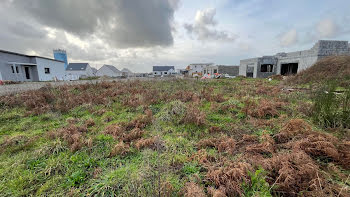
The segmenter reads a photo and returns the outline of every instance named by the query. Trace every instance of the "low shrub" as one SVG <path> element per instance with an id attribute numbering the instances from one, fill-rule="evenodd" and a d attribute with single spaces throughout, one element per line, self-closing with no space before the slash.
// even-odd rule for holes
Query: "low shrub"
<path id="1" fill-rule="evenodd" d="M 314 121 L 323 127 L 328 128 L 342 127 L 346 128 L 350 128 L 350 87 L 347 88 L 343 93 L 337 94 L 337 83 L 329 83 L 321 87 L 316 93 L 313 99 L 314 104 L 312 116 Z"/>
<path id="2" fill-rule="evenodd" d="M 270 192 L 270 187 L 268 183 L 265 180 L 267 173 L 264 169 L 260 168 L 253 173 L 251 172 L 248 173 L 250 177 L 250 182 L 248 183 L 243 183 L 244 196 L 249 197 L 261 196 L 268 197 L 272 197 L 271 193 Z"/>

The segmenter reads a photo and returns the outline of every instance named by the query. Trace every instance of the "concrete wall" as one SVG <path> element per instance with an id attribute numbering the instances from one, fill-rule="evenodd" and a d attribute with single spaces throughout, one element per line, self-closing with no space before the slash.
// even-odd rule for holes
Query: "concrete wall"
<path id="1" fill-rule="evenodd" d="M 273 75 L 276 75 L 277 65 L 278 59 L 276 57 L 272 56 L 265 56 L 261 58 L 258 58 L 258 60 L 256 72 L 256 78 L 265 78 L 269 77 Z M 263 65 L 264 64 L 269 64 L 273 65 L 273 71 L 271 72 L 261 72 L 261 65 Z"/>
<path id="2" fill-rule="evenodd" d="M 265 78 L 275 74 L 281 74 L 281 65 L 288 63 L 298 63 L 298 73 L 308 68 L 314 64 L 320 59 L 328 56 L 337 55 L 350 55 L 350 49 L 348 41 L 335 41 L 319 40 L 310 50 L 299 51 L 287 53 L 278 53 L 274 56 L 266 56 L 258 58 L 254 58 L 243 60 L 241 60 L 239 71 L 239 75 L 246 76 L 247 72 L 247 66 L 254 67 L 254 78 L 258 77 L 259 78 Z M 272 73 L 265 73 L 261 72 L 261 64 L 275 64 L 274 69 Z"/>
<path id="3" fill-rule="evenodd" d="M 65 64 L 66 63 L 57 61 L 45 59 L 44 58 L 36 57 L 37 69 L 38 74 L 39 78 L 39 81 L 50 81 L 55 80 L 56 77 L 59 80 L 64 80 L 65 78 L 66 73 L 65 70 Z M 45 68 L 49 68 L 50 69 L 50 73 L 48 74 L 45 73 Z"/>
<path id="4" fill-rule="evenodd" d="M 256 78 L 257 74 L 257 67 L 259 59 L 260 58 L 250 58 L 252 59 L 241 60 L 240 62 L 239 75 L 243 76 L 247 76 L 247 71 L 249 72 L 253 72 L 253 77 Z M 252 68 L 249 71 L 248 67 Z"/>
<path id="5" fill-rule="evenodd" d="M 34 63 L 32 62 L 31 62 L 31 58 L 26 56 L 22 56 L 8 53 L 0 52 L 0 72 L 1 70 L 3 80 L 18 81 L 25 81 L 24 68 L 23 70 L 20 66 L 19 69 L 19 73 L 13 73 L 11 67 L 13 65 L 9 65 L 8 62 L 17 62 Z"/>
<path id="6" fill-rule="evenodd" d="M 238 76 L 239 72 L 239 66 L 230 66 L 220 65 L 216 65 L 214 66 L 209 66 L 204 69 L 203 74 L 208 74 L 212 75 L 216 74 L 214 73 L 215 69 L 219 74 L 229 74 L 231 76 Z"/>
<path id="7" fill-rule="evenodd" d="M 204 74 L 204 71 L 207 67 L 214 66 L 213 64 L 192 64 L 188 66 L 190 70 L 189 70 L 188 74 L 190 75 L 188 76 L 191 76 L 196 73 Z"/>

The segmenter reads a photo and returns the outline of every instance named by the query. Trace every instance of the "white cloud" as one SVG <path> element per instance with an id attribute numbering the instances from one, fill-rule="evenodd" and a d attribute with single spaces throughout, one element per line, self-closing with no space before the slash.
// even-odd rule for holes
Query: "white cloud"
<path id="1" fill-rule="evenodd" d="M 324 38 L 329 38 L 335 36 L 338 32 L 339 29 L 337 24 L 331 19 L 323 19 L 317 24 L 316 29 L 319 37 Z"/>
<path id="2" fill-rule="evenodd" d="M 296 30 L 297 29 L 293 29 L 280 35 L 280 45 L 284 47 L 293 45 L 297 43 L 298 39 L 298 34 Z"/>
<path id="3" fill-rule="evenodd" d="M 196 14 L 194 23 L 192 24 L 184 24 L 184 28 L 186 29 L 188 34 L 193 35 L 195 35 L 198 39 L 199 40 L 207 40 L 228 41 L 234 41 L 237 37 L 237 36 L 229 32 L 216 29 L 218 24 L 218 23 L 214 18 L 216 14 L 216 9 L 212 8 L 207 8 L 209 9 L 202 10 L 198 10 Z"/>

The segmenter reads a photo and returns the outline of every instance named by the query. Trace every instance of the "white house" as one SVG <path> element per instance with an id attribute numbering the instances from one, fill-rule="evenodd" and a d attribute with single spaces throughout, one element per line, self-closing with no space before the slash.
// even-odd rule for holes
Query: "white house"
<path id="1" fill-rule="evenodd" d="M 61 61 L 39 56 L 32 56 L 13 52 L 2 50 L 0 50 L 0 80 L 19 81 L 45 81 L 62 80 L 66 80 L 65 71 L 64 67 L 65 63 Z"/>
<path id="2" fill-rule="evenodd" d="M 92 67 L 87 63 L 69 63 L 66 70 L 67 75 L 73 78 L 84 78 L 91 77 L 95 76 Z"/>
<path id="3" fill-rule="evenodd" d="M 121 71 L 123 75 L 123 77 L 130 77 L 134 76 L 134 73 L 128 69 L 127 68 L 123 68 Z"/>
<path id="4" fill-rule="evenodd" d="M 123 75 L 123 73 L 115 67 L 111 65 L 104 65 L 97 71 L 96 75 L 99 76 L 117 77 L 122 77 Z"/>
<path id="5" fill-rule="evenodd" d="M 174 66 L 153 66 L 153 76 L 157 77 L 158 76 L 167 76 L 175 74 L 175 70 Z"/>
<path id="6" fill-rule="evenodd" d="M 198 63 L 194 64 L 190 64 L 189 66 L 187 66 L 186 70 L 188 71 L 188 75 L 191 77 L 196 74 L 200 76 L 202 76 L 204 73 L 205 75 L 204 71 L 207 67 L 212 66 L 214 66 L 214 63 Z"/>

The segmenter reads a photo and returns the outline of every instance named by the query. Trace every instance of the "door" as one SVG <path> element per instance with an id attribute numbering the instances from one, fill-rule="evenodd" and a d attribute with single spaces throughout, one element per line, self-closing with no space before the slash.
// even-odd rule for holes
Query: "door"
<path id="1" fill-rule="evenodd" d="M 31 79 L 30 78 L 30 71 L 29 67 L 25 67 L 25 75 L 27 80 Z"/>

